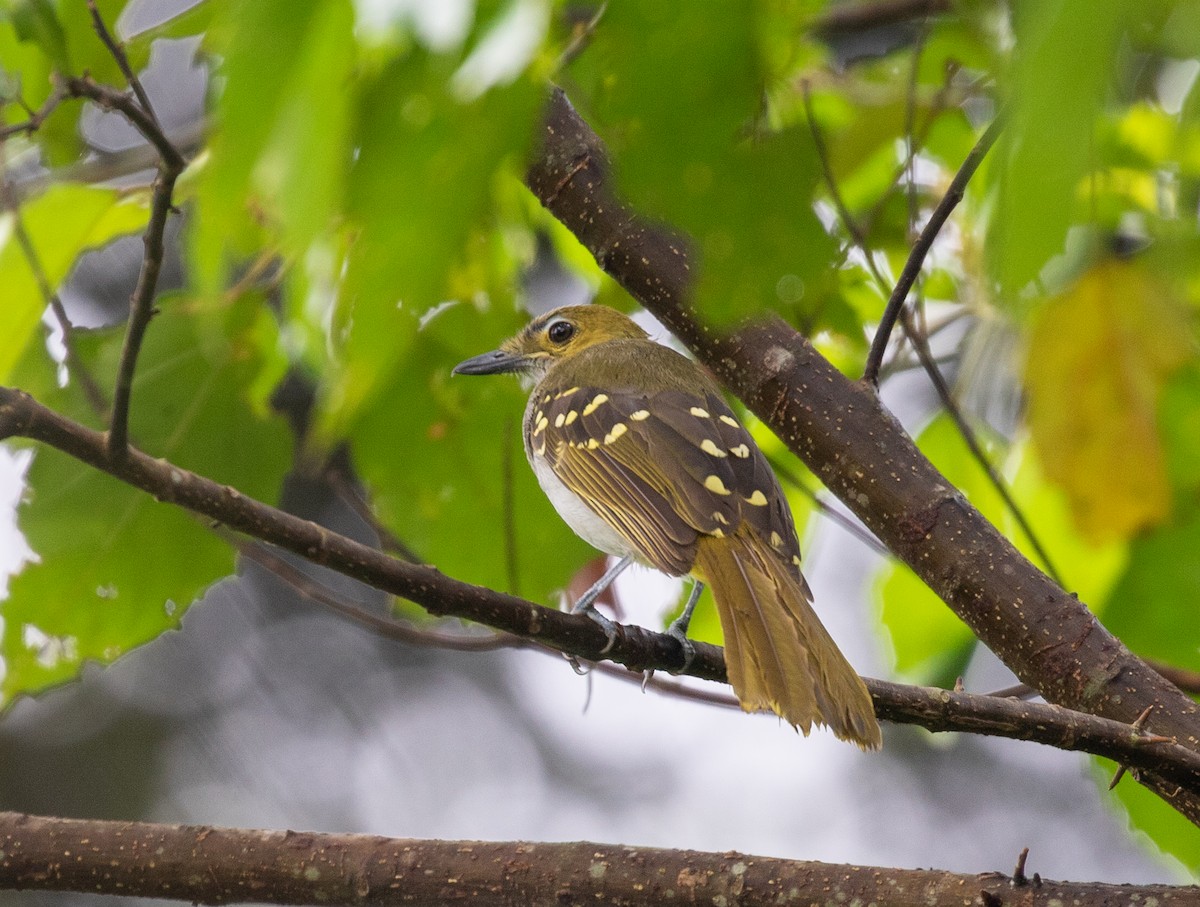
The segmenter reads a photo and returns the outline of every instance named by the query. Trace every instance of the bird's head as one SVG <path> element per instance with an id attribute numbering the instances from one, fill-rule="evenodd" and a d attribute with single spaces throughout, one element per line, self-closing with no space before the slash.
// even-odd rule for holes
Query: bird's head
<path id="1" fill-rule="evenodd" d="M 648 339 L 646 332 L 626 316 L 613 309 L 599 305 L 579 305 L 558 308 L 534 319 L 518 334 L 502 343 L 499 349 L 472 358 L 458 364 L 453 370 L 454 374 L 477 375 L 516 372 L 537 381 L 557 362 L 569 358 L 590 347 L 613 340 L 630 339 Z"/>

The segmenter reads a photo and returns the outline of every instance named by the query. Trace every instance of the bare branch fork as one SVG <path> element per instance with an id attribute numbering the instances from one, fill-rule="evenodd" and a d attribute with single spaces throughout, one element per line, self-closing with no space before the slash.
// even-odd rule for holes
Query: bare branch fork
<path id="1" fill-rule="evenodd" d="M 882 315 L 866 360 L 863 376 L 864 381 L 876 386 L 879 372 L 890 336 L 914 283 L 919 275 L 929 250 L 953 210 L 963 198 L 967 185 L 1003 129 L 1004 117 L 998 114 L 980 137 L 955 175 L 949 187 L 922 230 L 897 281 Z"/>
<path id="2" fill-rule="evenodd" d="M 138 357 L 146 331 L 155 312 L 154 299 L 165 252 L 164 237 L 168 217 L 172 209 L 172 199 L 175 182 L 186 166 L 186 161 L 163 132 L 151 108 L 137 99 L 145 95 L 134 77 L 136 97 L 98 83 L 86 76 L 65 78 L 62 83 L 70 96 L 89 99 L 104 109 L 120 112 L 157 151 L 160 161 L 152 189 L 150 218 L 143 238 L 145 249 L 136 285 L 131 296 L 128 324 L 114 387 L 107 446 L 108 454 L 114 461 L 123 458 L 128 450 L 128 424 L 133 381 Z M 124 71 L 130 68 L 122 53 L 112 44 Z"/>
<path id="3" fill-rule="evenodd" d="M 663 905 L 686 903 L 775 903 L 784 896 L 796 903 L 922 904 L 928 907 L 980 907 L 1016 903 L 1033 907 L 1068 904 L 1090 907 L 1133 902 L 1175 907 L 1196 904 L 1196 887 L 1064 882 L 1025 877 L 1023 858 L 1011 877 L 999 872 L 964 874 L 926 870 L 897 870 L 779 859 L 747 855 L 598 844 L 413 840 L 372 836 L 51 818 L 0 811 L 0 889 L 38 889 L 163 898 L 202 904 L 242 903 L 379 905 L 466 902 L 485 907 L 506 907 L 511 904 L 592 903 Z"/>

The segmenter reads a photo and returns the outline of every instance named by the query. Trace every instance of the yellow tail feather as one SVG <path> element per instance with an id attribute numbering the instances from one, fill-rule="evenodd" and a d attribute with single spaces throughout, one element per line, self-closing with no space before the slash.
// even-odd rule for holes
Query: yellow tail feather
<path id="1" fill-rule="evenodd" d="M 729 681 L 746 711 L 772 711 L 807 735 L 813 723 L 827 725 L 838 738 L 856 743 L 864 749 L 878 749 L 882 741 L 871 698 L 863 681 L 847 661 L 812 609 L 810 593 L 805 585 L 751 528 L 745 527 L 724 538 L 705 537 L 700 543 L 693 572 L 712 588 L 725 638 L 725 656 Z"/>

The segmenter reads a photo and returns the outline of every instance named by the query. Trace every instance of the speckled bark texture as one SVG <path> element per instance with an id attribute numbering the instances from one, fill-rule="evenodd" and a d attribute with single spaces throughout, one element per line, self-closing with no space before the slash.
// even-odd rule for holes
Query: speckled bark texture
<path id="1" fill-rule="evenodd" d="M 879 400 L 873 388 L 846 379 L 801 336 L 778 318 L 767 318 L 723 336 L 699 322 L 687 305 L 692 276 L 685 241 L 641 219 L 610 194 L 605 181 L 610 166 L 601 141 L 557 90 L 548 104 L 542 150 L 527 174 L 528 185 L 548 209 L 576 234 L 605 270 L 659 318 L 749 406 L 895 554 L 905 561 L 1023 681 L 1041 691 L 1050 701 L 1128 723 L 1153 706 L 1146 728 L 1200 751 L 1200 710 L 1194 702 L 1129 652 L 1076 597 L 1060 589 L 1020 553 L 931 465 Z M 1143 772 L 1141 779 L 1195 822 L 1200 822 L 1200 795 Z"/>
<path id="2" fill-rule="evenodd" d="M 156 897 L 205 904 L 237 903 L 387 905 L 466 903 L 482 907 L 515 905 L 700 904 L 722 907 L 751 904 L 904 907 L 999 907 L 1003 905 L 1105 907 L 1135 903 L 1170 907 L 1200 904 L 1200 890 L 1193 887 L 1139 886 L 1053 882 L 1033 877 L 1022 884 L 999 872 L 969 875 L 926 870 L 899 870 L 771 859 L 738 854 L 572 843 L 429 841 L 375 837 L 59 819 L 0 813 L 0 889 L 36 889 Z"/>

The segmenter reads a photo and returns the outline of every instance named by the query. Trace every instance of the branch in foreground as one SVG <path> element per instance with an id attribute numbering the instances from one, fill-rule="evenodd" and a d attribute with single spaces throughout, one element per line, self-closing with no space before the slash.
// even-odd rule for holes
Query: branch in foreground
<path id="1" fill-rule="evenodd" d="M 973 875 L 792 861 L 738 854 L 576 843 L 446 841 L 52 818 L 0 812 L 0 888 L 68 891 L 171 899 L 205 904 L 238 903 L 379 905 L 467 901 L 480 907 L 520 904 L 624 904 L 853 903 L 934 907 L 1071 904 L 1090 907 L 1121 903 L 1156 903 L 1163 907 L 1196 904 L 1198 888 L 1157 885 L 1139 886 L 1018 880 L 998 872 Z"/>
<path id="2" fill-rule="evenodd" d="M 688 306 L 694 272 L 683 240 L 638 217 L 608 189 L 609 163 L 604 145 L 558 90 L 548 103 L 542 147 L 527 173 L 526 182 L 542 203 L 570 229 L 609 274 L 662 321 L 751 408 L 880 539 L 918 574 L 1020 678 L 1053 702 L 1127 723 L 1153 705 L 1157 733 L 1174 737 L 1189 750 L 1200 751 L 1200 707 L 1136 657 L 1097 621 L 1083 603 L 1057 586 L 1011 544 L 925 458 L 868 384 L 850 382 L 800 335 L 776 317 L 723 336 L 696 320 Z M 1200 824 L 1200 795 L 1145 773 L 1141 779 L 1193 822 Z"/>
<path id="3" fill-rule="evenodd" d="M 0 440 L 17 435 L 46 444 L 154 496 L 159 501 L 178 505 L 389 593 L 414 601 L 434 615 L 462 617 L 590 661 L 611 660 L 634 670 L 677 671 L 683 665 L 680 644 L 672 637 L 634 626 L 618 625 L 618 640 L 610 646 L 601 627 L 585 616 L 555 611 L 506 594 L 454 580 L 432 568 L 405 562 L 176 466 L 131 448 L 119 463 L 108 458 L 104 436 L 45 408 L 24 392 L 0 387 Z M 1145 735 L 1122 723 L 1048 705 L 867 680 L 880 718 L 913 723 L 935 730 L 961 730 L 1040 742 L 1059 748 L 1092 752 L 1141 770 L 1154 771 L 1184 792 L 1200 794 L 1200 754 L 1157 736 L 1165 731 L 1152 721 Z M 726 681 L 722 651 L 717 647 L 695 642 L 695 655 L 685 673 L 707 680 Z M 370 623 L 378 631 L 380 618 Z"/>

